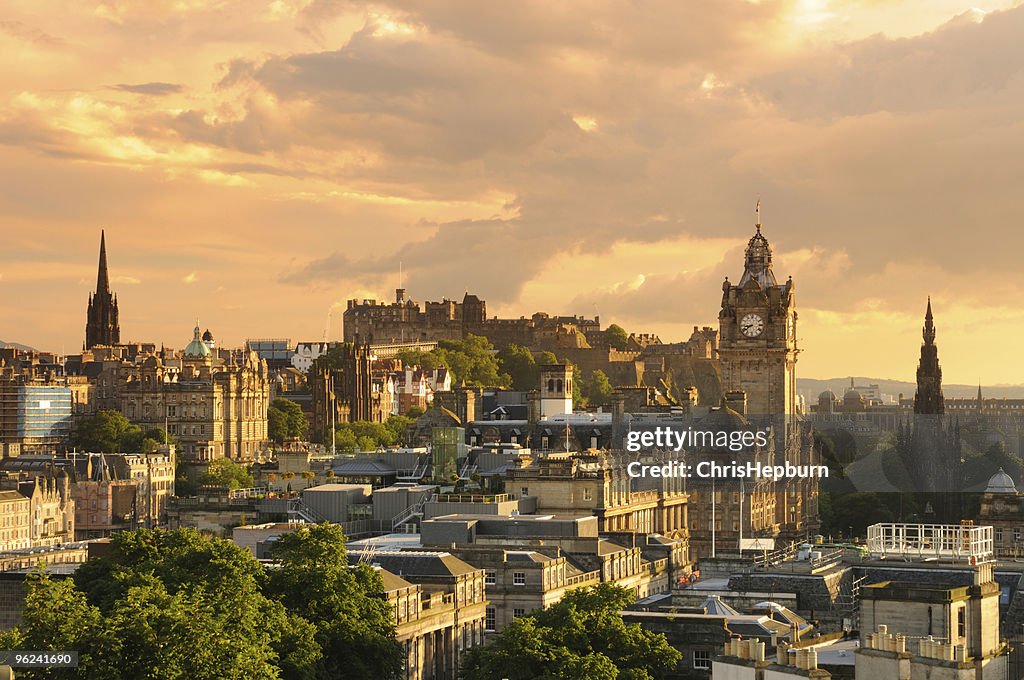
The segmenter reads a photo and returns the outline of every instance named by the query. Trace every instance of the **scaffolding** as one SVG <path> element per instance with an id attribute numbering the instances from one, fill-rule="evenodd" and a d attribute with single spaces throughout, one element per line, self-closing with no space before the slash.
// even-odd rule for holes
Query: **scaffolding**
<path id="1" fill-rule="evenodd" d="M 923 560 L 963 561 L 973 565 L 994 561 L 993 527 L 989 526 L 975 526 L 968 521 L 959 525 L 882 523 L 868 526 L 867 548 L 872 557 L 881 558 L 893 557 Z"/>

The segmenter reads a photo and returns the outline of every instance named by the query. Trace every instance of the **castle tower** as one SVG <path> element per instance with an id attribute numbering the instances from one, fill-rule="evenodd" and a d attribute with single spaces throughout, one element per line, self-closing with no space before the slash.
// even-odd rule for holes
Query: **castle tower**
<path id="1" fill-rule="evenodd" d="M 755 234 L 749 241 L 745 252 L 743 273 L 737 285 L 725 278 L 720 315 L 720 337 L 717 352 L 720 360 L 723 386 L 726 391 L 744 391 L 747 396 L 747 412 L 753 416 L 796 414 L 796 387 L 795 368 L 798 352 L 796 337 L 796 312 L 792 277 L 780 286 L 772 269 L 772 250 L 758 223 Z"/>
<path id="2" fill-rule="evenodd" d="M 942 374 L 937 355 L 937 347 L 935 343 L 935 329 L 929 296 L 923 329 L 923 340 L 917 373 L 917 390 L 914 401 L 914 410 L 915 414 L 938 415 L 944 414 L 944 399 L 941 386 Z"/>
<path id="3" fill-rule="evenodd" d="M 88 303 L 85 348 L 89 349 L 97 345 L 113 345 L 120 342 L 118 309 L 116 295 L 112 295 L 110 290 L 105 245 L 105 233 L 101 230 L 101 239 L 96 292 L 90 295 Z"/>
<path id="4" fill-rule="evenodd" d="M 540 378 L 540 419 L 548 419 L 556 415 L 567 415 L 573 413 L 573 369 L 571 365 L 559 364 L 550 364 L 541 367 Z"/>

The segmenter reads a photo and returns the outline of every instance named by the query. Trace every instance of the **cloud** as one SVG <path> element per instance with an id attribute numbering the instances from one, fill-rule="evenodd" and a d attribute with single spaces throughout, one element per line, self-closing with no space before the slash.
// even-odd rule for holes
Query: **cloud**
<path id="1" fill-rule="evenodd" d="M 182 282 L 189 285 L 194 283 L 199 280 L 198 276 L 196 272 L 191 272 L 182 278 Z"/>
<path id="2" fill-rule="evenodd" d="M 183 90 L 183 86 L 179 84 L 162 82 L 147 82 L 149 83 L 129 84 L 119 84 L 112 86 L 113 89 L 136 94 L 142 94 L 158 96 L 181 92 Z"/>
<path id="3" fill-rule="evenodd" d="M 0 22 L 0 32 L 12 37 L 40 47 L 60 47 L 65 45 L 65 41 L 58 37 L 51 35 L 40 29 L 29 25 L 23 22 L 14 20 L 4 20 Z"/>

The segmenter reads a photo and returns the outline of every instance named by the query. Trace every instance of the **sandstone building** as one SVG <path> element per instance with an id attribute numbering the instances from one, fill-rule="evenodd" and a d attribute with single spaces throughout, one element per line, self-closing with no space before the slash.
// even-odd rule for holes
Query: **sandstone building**
<path id="1" fill-rule="evenodd" d="M 183 461 L 202 463 L 225 457 L 238 461 L 249 461 L 256 457 L 268 443 L 267 416 L 271 387 L 267 363 L 251 351 L 230 352 L 226 360 L 214 354 L 203 341 L 198 323 L 194 330 L 194 338 L 185 349 L 179 361 L 166 362 L 157 356 L 148 356 L 134 367 L 120 391 L 121 411 L 130 420 L 144 428 L 166 428 L 180 443 L 180 457 Z"/>

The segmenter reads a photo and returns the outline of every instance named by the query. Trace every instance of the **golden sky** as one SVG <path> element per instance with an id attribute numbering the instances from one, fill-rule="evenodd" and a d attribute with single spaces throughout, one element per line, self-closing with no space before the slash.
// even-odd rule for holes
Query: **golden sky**
<path id="1" fill-rule="evenodd" d="M 112 280 L 120 300 L 122 337 L 184 346 L 197 316 L 224 344 L 237 345 L 249 336 L 318 340 L 333 307 L 332 339 L 340 332 L 340 310 L 348 297 L 392 297 L 400 262 L 413 299 L 460 298 L 468 288 L 487 300 L 489 313 L 515 317 L 537 311 L 584 314 L 673 340 L 685 339 L 693 325 L 716 325 L 723 276 L 738 278 L 758 196 L 779 279 L 794 276 L 800 313 L 801 376 L 861 375 L 913 379 L 926 296 L 932 295 L 945 378 L 949 382 L 1024 383 L 1024 366 L 1016 356 L 1024 326 L 1021 275 L 1024 157 L 1024 7 L 1011 0 L 668 0 L 637 3 L 578 0 L 499 3 L 430 0 L 366 3 L 341 0 L 113 0 L 99 3 L 6 0 L 0 18 L 0 337 L 56 351 L 81 346 L 101 227 L 106 228 Z"/>

